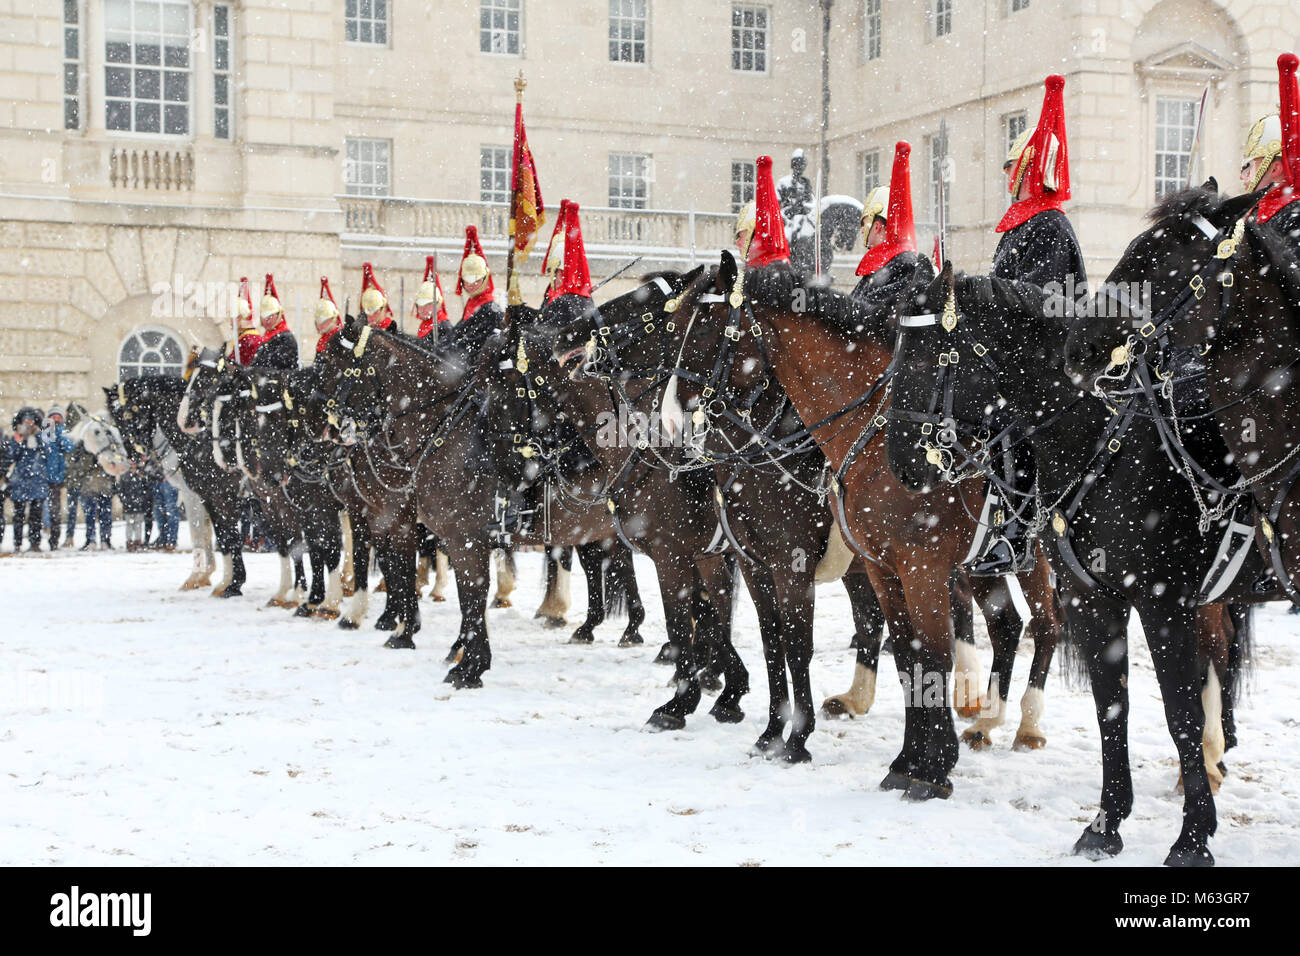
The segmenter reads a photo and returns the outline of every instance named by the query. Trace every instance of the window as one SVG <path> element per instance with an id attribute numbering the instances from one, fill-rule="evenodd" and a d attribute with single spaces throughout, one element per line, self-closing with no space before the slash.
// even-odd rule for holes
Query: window
<path id="1" fill-rule="evenodd" d="M 1013 13 L 1027 9 L 1030 4 L 1030 0 L 1009 0 L 1009 12 Z"/>
<path id="2" fill-rule="evenodd" d="M 950 207 L 950 192 L 947 175 L 948 155 L 948 145 L 946 133 L 933 135 L 926 138 L 929 174 L 929 206 L 931 222 L 938 224 L 940 217 L 939 195 L 943 195 L 942 220 L 951 226 Z"/>
<path id="3" fill-rule="evenodd" d="M 880 150 L 871 150 L 858 153 L 858 179 L 861 189 L 861 196 L 864 202 L 873 189 L 881 184 L 880 175 Z"/>
<path id="4" fill-rule="evenodd" d="M 171 0 L 104 0 L 105 56 L 105 126 L 107 130 L 174 135 L 190 134 L 190 3 Z"/>
<path id="5" fill-rule="evenodd" d="M 1004 156 L 1010 156 L 1010 151 L 1016 140 L 1027 128 L 1028 118 L 1026 111 L 1013 113 L 1003 116 L 1003 122 L 1005 149 Z"/>
<path id="6" fill-rule="evenodd" d="M 732 28 L 731 32 L 732 70 L 748 72 L 766 72 L 768 57 L 768 8 L 759 6 L 732 4 Z"/>
<path id="7" fill-rule="evenodd" d="M 648 0 L 609 0 L 609 59 L 614 62 L 633 63 L 641 64 L 647 62 L 646 54 L 648 18 Z"/>
<path id="8" fill-rule="evenodd" d="M 1157 98 L 1156 108 L 1155 196 L 1157 200 L 1165 195 L 1183 189 L 1189 172 L 1196 118 L 1199 102 L 1193 99 Z"/>
<path id="9" fill-rule="evenodd" d="M 928 0 L 927 14 L 931 29 L 931 37 L 936 38 L 946 36 L 952 33 L 952 20 L 954 0 Z"/>
<path id="10" fill-rule="evenodd" d="M 483 146 L 480 151 L 480 200 L 484 202 L 503 203 L 510 203 L 511 199 L 510 191 L 512 151 L 511 147 Z"/>
<path id="11" fill-rule="evenodd" d="M 386 46 L 388 42 L 388 10 L 389 0 L 345 0 L 345 41 Z"/>
<path id="12" fill-rule="evenodd" d="M 733 213 L 738 213 L 743 206 L 754 198 L 756 171 L 755 163 L 751 161 L 732 161 L 731 166 L 731 209 Z"/>
<path id="13" fill-rule="evenodd" d="M 80 40 L 79 0 L 63 0 L 63 40 L 64 44 L 63 63 L 64 127 L 71 130 L 80 129 L 80 63 L 81 59 Z"/>
<path id="14" fill-rule="evenodd" d="M 214 138 L 229 140 L 232 135 L 231 112 L 231 35 L 231 7 L 227 4 L 216 4 L 213 8 L 213 56 Z"/>
<path id="15" fill-rule="evenodd" d="M 518 56 L 521 52 L 521 0 L 480 0 L 480 52 L 505 55 Z"/>
<path id="16" fill-rule="evenodd" d="M 883 23 L 882 18 L 882 0 L 865 0 L 864 15 L 864 58 L 869 61 L 880 58 L 882 54 Z"/>
<path id="17" fill-rule="evenodd" d="M 119 380 L 148 376 L 180 376 L 183 372 L 186 353 L 179 336 L 172 330 L 164 327 L 148 326 L 135 329 L 123 342 L 119 350 Z"/>
<path id="18" fill-rule="evenodd" d="M 650 165 L 651 159 L 647 154 L 611 153 L 609 157 L 609 207 L 621 209 L 647 209 L 650 177 Z"/>
<path id="19" fill-rule="evenodd" d="M 390 195 L 391 144 L 388 140 L 366 139 L 347 139 L 345 145 L 345 176 L 346 194 L 354 196 L 384 197 Z"/>

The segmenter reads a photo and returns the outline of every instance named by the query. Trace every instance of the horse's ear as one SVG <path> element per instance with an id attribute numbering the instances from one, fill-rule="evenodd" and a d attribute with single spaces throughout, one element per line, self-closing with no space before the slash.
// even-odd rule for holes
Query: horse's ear
<path id="1" fill-rule="evenodd" d="M 1219 188 L 1216 177 L 1211 176 L 1202 184 L 1201 189 L 1212 193 L 1216 195 L 1218 194 Z"/>
<path id="2" fill-rule="evenodd" d="M 715 276 L 715 293 L 724 294 L 731 289 L 738 273 L 738 267 L 734 257 L 728 249 L 721 252 L 719 269 Z"/>
<path id="3" fill-rule="evenodd" d="M 1222 203 L 1208 218 L 1210 222 L 1221 230 L 1225 229 L 1252 209 L 1259 201 L 1267 190 L 1260 190 L 1231 198 Z"/>

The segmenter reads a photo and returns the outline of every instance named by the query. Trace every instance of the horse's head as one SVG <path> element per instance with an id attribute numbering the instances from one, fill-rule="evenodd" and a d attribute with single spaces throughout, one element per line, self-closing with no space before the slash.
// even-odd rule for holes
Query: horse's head
<path id="1" fill-rule="evenodd" d="M 130 470 L 130 458 L 125 447 L 120 430 L 109 421 L 105 415 L 89 415 L 83 408 L 73 437 L 86 451 L 95 456 L 100 466 L 106 473 L 115 478 L 119 477 Z"/>
<path id="2" fill-rule="evenodd" d="M 361 317 L 348 316 L 339 332 L 332 337 L 326 349 L 317 360 L 319 375 L 316 390 L 308 404 L 312 407 L 312 419 L 324 419 L 324 426 L 318 433 L 322 439 L 352 446 L 358 439 L 358 427 L 374 421 L 383 414 L 384 392 L 375 361 L 376 350 L 372 346 L 372 339 L 379 334 Z"/>
<path id="3" fill-rule="evenodd" d="M 149 388 L 150 382 L 147 378 L 121 380 L 114 386 L 104 388 L 107 411 L 126 447 L 131 460 L 136 463 L 144 463 L 151 459 L 156 425 L 156 412 L 154 396 Z"/>
<path id="4" fill-rule="evenodd" d="M 1125 379 L 1134 350 L 1145 350 L 1149 341 L 1164 334 L 1189 335 L 1191 329 L 1208 330 L 1221 307 L 1221 291 L 1234 283 L 1229 265 L 1245 228 L 1244 217 L 1255 207 L 1262 193 L 1252 193 L 1228 199 L 1220 198 L 1215 180 L 1165 197 L 1148 215 L 1153 225 L 1134 239 L 1094 297 L 1085 317 L 1077 317 L 1066 347 L 1066 369 L 1080 388 L 1100 389 L 1102 379 Z"/>
<path id="5" fill-rule="evenodd" d="M 227 381 L 237 366 L 227 358 L 223 350 L 205 348 L 192 350 L 185 371 L 186 389 L 177 412 L 177 427 L 186 434 L 194 436 L 199 434 L 207 424 L 213 401 L 222 390 L 229 387 Z"/>

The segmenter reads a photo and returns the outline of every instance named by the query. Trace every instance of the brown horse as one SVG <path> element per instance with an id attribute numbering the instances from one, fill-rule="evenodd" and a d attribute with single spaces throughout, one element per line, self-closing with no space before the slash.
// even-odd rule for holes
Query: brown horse
<path id="1" fill-rule="evenodd" d="M 881 787 L 904 790 L 911 800 L 951 794 L 949 772 L 957 761 L 957 739 L 947 693 L 953 662 L 954 616 L 961 614 L 952 592 L 965 584 L 959 566 L 971 548 L 983 492 L 976 481 L 955 497 L 948 490 L 913 496 L 890 475 L 882 430 L 885 394 L 873 384 L 881 381 L 891 361 L 892 333 L 883 319 L 876 328 L 846 329 L 792 309 L 779 310 L 745 301 L 743 307 L 732 305 L 744 282 L 731 255 L 724 252 L 719 270 L 697 282 L 677 306 L 677 322 L 689 325 L 683 354 L 699 350 L 716 357 L 732 352 L 729 365 L 721 361 L 680 391 L 681 406 L 701 428 L 714 428 L 734 407 L 729 398 L 761 387 L 763 376 L 773 373 L 826 457 L 835 476 L 830 489 L 845 538 L 863 557 L 888 621 L 906 707 L 904 743 Z M 1016 745 L 1041 747 L 1045 739 L 1039 727 L 1047 669 L 1061 630 L 1061 617 L 1046 563 L 1040 560 L 1033 571 L 1018 577 L 1033 614 L 1029 627 L 1036 647 Z M 1020 628 L 1013 609 L 990 581 L 977 579 L 969 584 L 989 623 L 999 658 L 991 677 L 990 700 L 1005 699 Z M 967 736 L 973 745 L 987 743 L 989 729 L 1001 720 L 1000 707 Z"/>

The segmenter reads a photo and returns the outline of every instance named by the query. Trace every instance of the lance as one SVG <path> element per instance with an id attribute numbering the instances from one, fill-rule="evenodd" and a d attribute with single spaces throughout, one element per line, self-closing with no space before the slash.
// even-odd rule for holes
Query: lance
<path id="1" fill-rule="evenodd" d="M 616 278 L 631 268 L 645 256 L 639 255 L 627 263 L 615 272 L 603 279 L 592 288 L 593 293 L 604 285 Z"/>
<path id="2" fill-rule="evenodd" d="M 819 169 L 817 175 L 817 184 L 814 197 L 815 211 L 815 250 L 814 254 L 815 266 L 815 274 L 819 276 L 822 272 L 821 250 L 822 220 L 821 197 L 824 186 L 822 179 L 822 170 Z"/>
<path id="3" fill-rule="evenodd" d="M 397 314 L 397 324 L 399 332 L 403 331 L 404 305 L 404 274 L 399 277 L 399 308 Z"/>
<path id="4" fill-rule="evenodd" d="M 439 327 L 441 323 L 438 318 L 437 311 L 439 305 L 436 300 L 437 296 L 435 291 L 435 314 L 430 335 L 433 342 L 436 346 L 438 340 L 440 331 Z M 433 254 L 433 262 L 435 277 L 435 290 L 439 287 L 437 255 L 435 250 Z"/>
<path id="5" fill-rule="evenodd" d="M 944 263 L 948 261 L 946 229 L 947 227 L 945 209 L 945 183 L 948 173 L 948 147 L 946 119 L 942 119 L 940 124 L 939 141 L 942 152 L 941 156 L 937 187 L 937 224 L 940 260 Z"/>
<path id="6" fill-rule="evenodd" d="M 1203 128 L 1203 124 L 1208 102 L 1208 95 L 1210 91 L 1210 86 L 1207 82 L 1201 97 L 1189 155 L 1189 163 L 1185 187 L 1191 187 L 1194 183 L 1194 172 Z"/>

